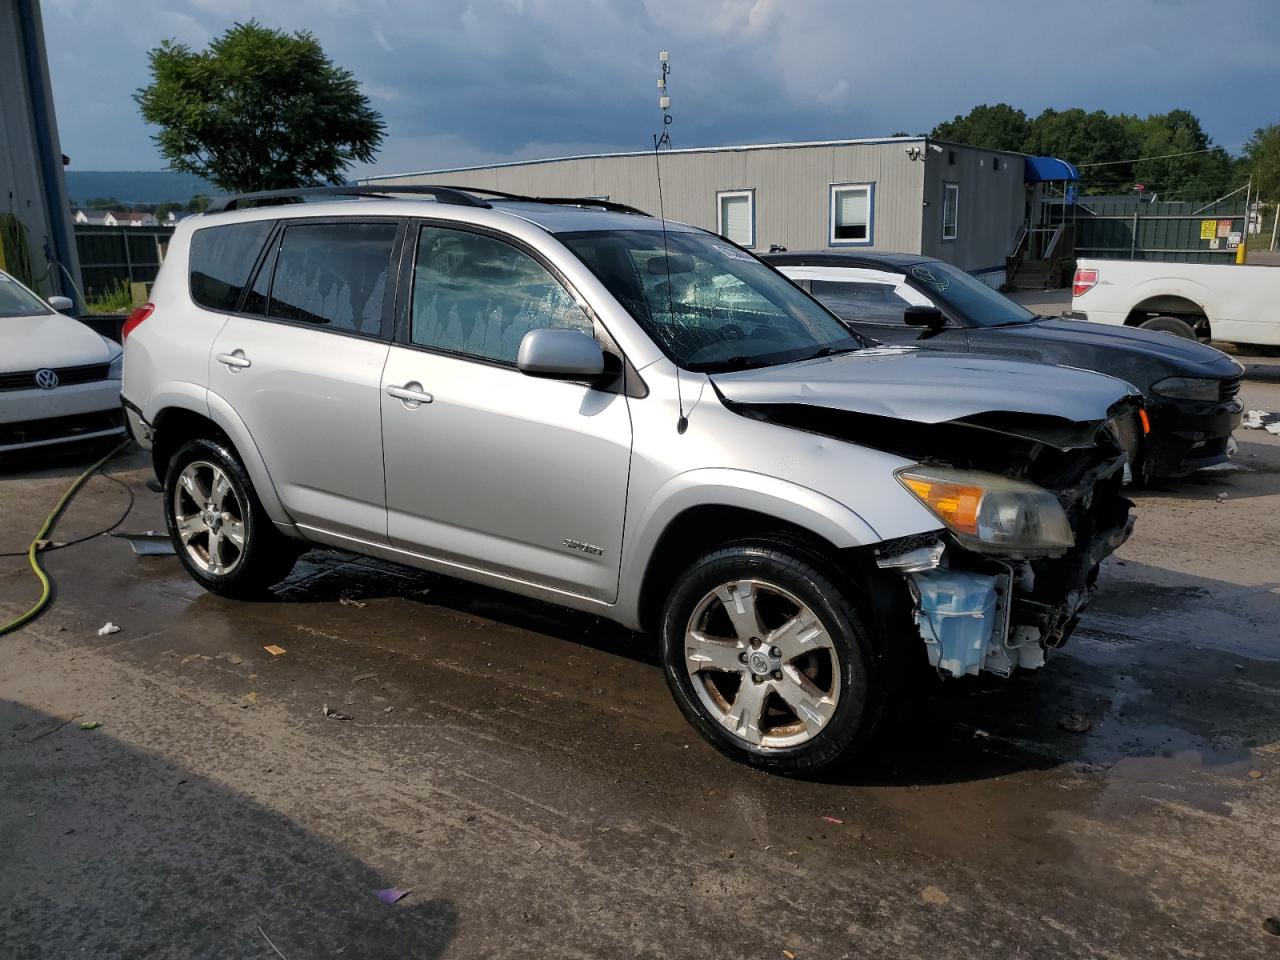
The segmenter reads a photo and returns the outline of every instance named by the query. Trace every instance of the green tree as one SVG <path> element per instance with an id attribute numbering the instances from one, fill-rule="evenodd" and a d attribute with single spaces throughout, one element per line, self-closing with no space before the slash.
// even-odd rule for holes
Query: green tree
<path id="1" fill-rule="evenodd" d="M 953 120 L 939 123 L 929 135 L 934 138 L 988 149 L 1022 151 L 1030 130 L 1030 121 L 1023 111 L 1004 103 L 992 105 L 978 105 L 964 115 L 957 115 Z"/>
<path id="2" fill-rule="evenodd" d="M 186 212 L 191 213 L 202 213 L 207 209 L 211 201 L 209 197 L 201 194 L 197 194 L 190 198 L 185 207 Z"/>
<path id="3" fill-rule="evenodd" d="M 1245 145 L 1242 160 L 1242 173 L 1244 177 L 1252 176 L 1255 190 L 1266 200 L 1280 200 L 1280 122 L 1256 130 L 1252 137 Z"/>
<path id="4" fill-rule="evenodd" d="M 1135 156 L 1148 158 L 1134 164 L 1132 176 L 1150 192 L 1156 192 L 1169 199 L 1214 199 L 1236 186 L 1232 160 L 1222 147 L 1215 147 L 1195 115 L 1186 110 L 1176 109 L 1165 114 L 1154 114 L 1147 117 L 1123 116 L 1119 118 L 1129 130 L 1136 144 Z"/>
<path id="5" fill-rule="evenodd" d="M 149 52 L 151 83 L 133 95 L 145 120 L 161 129 L 152 137 L 171 169 L 200 175 L 226 191 L 243 192 L 340 182 L 352 163 L 373 161 L 386 129 L 350 72 L 334 65 L 310 32 L 287 34 L 251 22 L 235 25 L 201 52 L 169 40 Z"/>

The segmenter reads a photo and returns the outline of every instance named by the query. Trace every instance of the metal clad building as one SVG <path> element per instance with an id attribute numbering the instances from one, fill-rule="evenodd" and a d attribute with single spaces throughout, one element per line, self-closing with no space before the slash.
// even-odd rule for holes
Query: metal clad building
<path id="1" fill-rule="evenodd" d="M 7 235 L 0 249 L 0 262 L 21 279 L 33 279 L 39 293 L 78 297 L 65 275 L 47 262 L 46 247 L 73 277 L 78 277 L 78 264 L 71 225 L 38 0 L 0 0 L 0 215 L 13 215 L 4 226 Z"/>
<path id="2" fill-rule="evenodd" d="M 907 137 L 670 150 L 661 152 L 662 195 L 666 217 L 714 230 L 759 253 L 777 244 L 794 251 L 856 248 L 928 254 L 955 263 L 993 283 L 1003 282 L 1005 258 L 1025 215 L 1024 160 L 1022 156 Z M 654 153 L 638 152 L 520 162 L 368 178 L 365 183 L 463 185 L 527 195 L 610 198 L 658 214 L 659 200 Z"/>

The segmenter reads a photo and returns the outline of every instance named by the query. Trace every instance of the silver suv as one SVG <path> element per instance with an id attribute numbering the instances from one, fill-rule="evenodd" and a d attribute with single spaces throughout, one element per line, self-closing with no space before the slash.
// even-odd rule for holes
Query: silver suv
<path id="1" fill-rule="evenodd" d="M 297 193 L 231 198 L 178 226 L 151 299 L 126 322 L 123 396 L 133 435 L 153 452 L 169 529 L 183 565 L 205 589 L 238 598 L 277 584 L 312 543 L 373 555 L 594 613 L 658 636 L 666 677 L 680 710 L 710 742 L 729 756 L 776 772 L 812 771 L 866 744 L 891 706 L 932 673 L 948 678 L 1037 668 L 1067 638 L 1092 592 L 1100 561 L 1128 537 L 1132 524 L 1120 477 L 1141 418 L 1140 397 L 1126 383 L 1079 370 L 868 344 L 772 267 L 717 235 L 604 201 L 518 198 L 464 188 L 356 188 L 304 195 Z"/>

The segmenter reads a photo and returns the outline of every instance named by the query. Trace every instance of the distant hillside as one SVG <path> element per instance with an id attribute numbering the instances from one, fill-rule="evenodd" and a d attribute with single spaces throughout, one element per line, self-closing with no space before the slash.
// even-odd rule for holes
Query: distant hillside
<path id="1" fill-rule="evenodd" d="M 168 201 L 185 202 L 196 194 L 216 195 L 222 192 L 199 177 L 189 174 L 166 171 L 87 171 L 67 170 L 65 174 L 68 193 L 73 203 L 80 204 L 91 198 L 113 197 L 125 203 L 160 203 Z"/>

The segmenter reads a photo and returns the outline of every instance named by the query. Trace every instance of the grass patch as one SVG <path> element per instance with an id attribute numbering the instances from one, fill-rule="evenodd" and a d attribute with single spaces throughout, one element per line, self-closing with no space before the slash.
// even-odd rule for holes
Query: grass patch
<path id="1" fill-rule="evenodd" d="M 87 311 L 91 314 L 122 314 L 130 312 L 134 306 L 131 290 L 129 284 L 123 281 L 108 291 L 86 300 Z"/>

